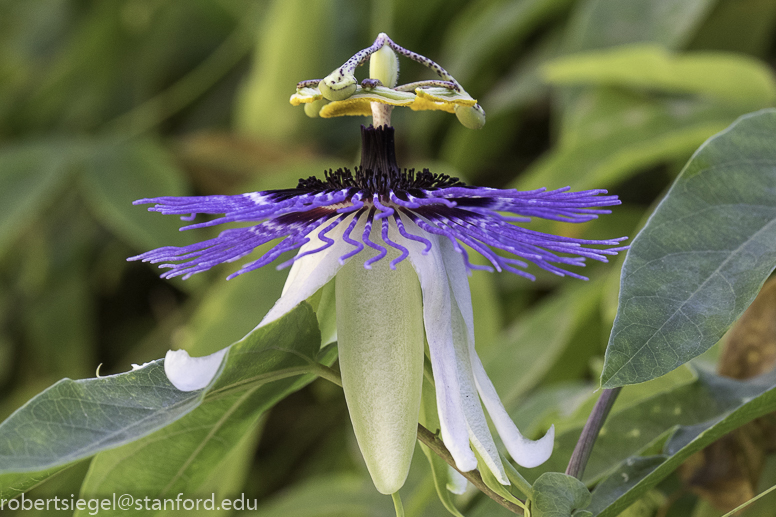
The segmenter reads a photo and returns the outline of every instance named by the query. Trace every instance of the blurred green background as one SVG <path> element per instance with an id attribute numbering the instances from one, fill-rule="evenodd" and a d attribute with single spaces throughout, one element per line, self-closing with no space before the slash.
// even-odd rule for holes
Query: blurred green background
<path id="1" fill-rule="evenodd" d="M 632 236 L 696 147 L 741 115 L 776 103 L 776 2 L 772 0 L 386 0 L 374 3 L 354 0 L 0 0 L 0 415 L 4 418 L 34 395 L 63 377 L 81 378 L 116 373 L 160 357 L 170 348 L 185 348 L 198 356 L 224 347 L 251 330 L 279 296 L 286 274 L 269 267 L 228 282 L 223 279 L 240 265 L 224 266 L 186 281 L 161 281 L 155 268 L 125 258 L 159 246 L 188 244 L 219 231 L 177 232 L 181 222 L 131 205 L 134 199 L 167 195 L 229 194 L 295 185 L 297 179 L 358 162 L 359 126 L 368 119 L 310 119 L 287 102 L 297 81 L 323 77 L 384 31 L 399 44 L 434 59 L 455 76 L 486 110 L 489 121 L 480 132 L 465 129 L 446 113 L 394 111 L 399 164 L 459 176 L 474 184 L 496 187 L 607 188 L 624 200 L 612 215 L 582 226 L 538 222 L 532 228 L 588 238 Z M 578 427 L 590 409 L 617 300 L 620 259 L 613 264 L 590 264 L 587 283 L 540 273 L 533 284 L 513 275 L 476 272 L 472 278 L 478 347 L 486 367 L 512 416 L 532 436 L 555 423 L 561 432 Z M 393 515 L 392 503 L 373 489 L 355 444 L 341 390 L 320 380 L 276 405 L 238 449 L 232 468 L 213 490 L 263 500 L 261 515 Z M 723 514 L 673 478 L 659 487 L 640 515 L 709 517 Z M 403 496 L 408 515 L 444 515 L 422 454 L 418 454 Z M 625 389 L 620 408 L 691 378 L 685 369 L 649 384 Z M 77 493 L 89 461 L 72 468 L 36 490 L 43 494 Z M 499 508 L 473 492 L 456 499 L 467 515 L 498 515 Z M 431 77 L 418 64 L 402 62 L 401 83 Z M 776 479 L 776 465 L 770 465 L 761 480 Z"/>

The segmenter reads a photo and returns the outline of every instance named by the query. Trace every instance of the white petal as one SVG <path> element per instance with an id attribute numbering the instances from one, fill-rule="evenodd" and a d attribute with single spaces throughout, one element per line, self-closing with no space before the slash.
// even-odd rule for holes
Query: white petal
<path id="1" fill-rule="evenodd" d="M 491 434 L 475 387 L 476 383 L 473 373 L 470 352 L 474 350 L 474 331 L 473 310 L 467 272 L 462 254 L 456 251 L 449 239 L 440 240 L 440 249 L 451 291 L 453 311 L 452 320 L 454 324 L 454 338 L 465 412 L 470 433 L 470 439 L 484 461 L 500 483 L 506 485 L 510 484 L 503 467 L 499 453 Z"/>
<path id="2" fill-rule="evenodd" d="M 457 252 L 449 239 L 440 239 L 440 248 L 451 290 L 457 304 L 466 326 L 470 345 L 474 347 L 474 326 L 473 311 L 468 276 L 462 254 Z"/>
<path id="3" fill-rule="evenodd" d="M 554 443 L 554 426 L 550 429 L 544 437 L 537 441 L 529 440 L 523 437 L 506 411 L 475 350 L 474 342 L 473 312 L 470 292 L 463 259 L 448 240 L 441 239 L 441 249 L 454 298 L 461 311 L 461 315 L 466 325 L 469 338 L 469 355 L 477 388 L 497 431 L 513 459 L 522 466 L 528 468 L 537 466 L 545 462 L 551 455 Z"/>
<path id="4" fill-rule="evenodd" d="M 207 386 L 219 371 L 223 358 L 229 348 L 225 348 L 210 355 L 201 357 L 190 357 L 186 350 L 168 351 L 164 362 L 165 373 L 172 384 L 180 391 L 192 391 L 201 389 Z"/>
<path id="5" fill-rule="evenodd" d="M 471 348 L 470 355 L 477 387 L 493 423 L 511 456 L 520 465 L 527 468 L 535 467 L 545 462 L 551 455 L 554 443 L 554 426 L 539 440 L 533 441 L 523 437 L 503 406 L 493 385 L 486 373 L 481 361 L 475 351 Z"/>
<path id="6" fill-rule="evenodd" d="M 419 278 L 422 290 L 424 323 L 433 369 L 442 439 L 461 471 L 469 471 L 476 468 L 477 460 L 469 445 L 469 436 L 462 404 L 451 325 L 451 302 L 447 276 L 439 245 L 439 239 L 421 230 L 413 223 L 403 218 L 405 226 L 410 233 L 423 236 L 433 244 L 429 255 L 422 255 L 425 245 L 400 237 L 397 231 L 390 237 L 409 249 L 409 259 Z"/>
<path id="7" fill-rule="evenodd" d="M 510 484 L 500 458 L 499 453 L 491 434 L 476 388 L 469 355 L 469 339 L 466 326 L 454 298 L 451 304 L 452 312 L 451 321 L 453 332 L 453 341 L 455 349 L 455 357 L 463 407 L 469 434 L 469 439 L 485 463 L 501 484 L 508 485 Z"/>
<path id="8" fill-rule="evenodd" d="M 333 278 L 342 266 L 339 262 L 339 258 L 353 250 L 353 246 L 343 241 L 342 236 L 348 225 L 355 215 L 346 218 L 336 227 L 327 234 L 335 243 L 323 251 L 304 256 L 293 264 L 286 281 L 281 297 L 262 320 L 257 327 L 258 328 L 278 319 L 290 311 L 303 301 L 310 297 Z M 310 241 L 299 249 L 299 254 L 318 248 L 326 244 L 318 238 L 319 231 L 332 223 L 328 220 L 309 234 Z M 364 223 L 360 221 L 352 234 L 359 235 L 355 232 L 362 231 Z"/>

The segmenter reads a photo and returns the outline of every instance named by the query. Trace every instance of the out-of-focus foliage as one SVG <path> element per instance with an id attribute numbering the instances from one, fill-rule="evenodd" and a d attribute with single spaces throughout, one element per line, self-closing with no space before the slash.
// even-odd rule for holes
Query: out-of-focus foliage
<path id="1" fill-rule="evenodd" d="M 233 265 L 184 281 L 161 281 L 155 268 L 125 258 L 158 246 L 189 243 L 215 233 L 177 232 L 178 222 L 130 205 L 133 199 L 152 196 L 232 193 L 294 185 L 297 179 L 356 162 L 359 118 L 309 119 L 287 102 L 297 81 L 323 77 L 384 30 L 398 43 L 439 61 L 485 108 L 489 120 L 481 131 L 467 130 L 445 113 L 394 113 L 399 163 L 465 177 L 470 182 L 487 186 L 607 188 L 624 200 L 612 215 L 578 228 L 560 223 L 535 224 L 532 228 L 591 238 L 634 235 L 699 144 L 746 113 L 775 105 L 776 2 L 763 0 L 451 0 L 362 2 L 357 0 L 114 0 L 0 1 L 0 415 L 4 418 L 62 377 L 80 379 L 126 371 L 178 347 L 200 356 L 221 349 L 250 332 L 278 297 L 286 274 L 268 267 L 225 283 Z M 250 515 L 393 515 L 391 499 L 376 494 L 355 445 L 341 389 L 317 379 L 305 387 L 290 380 L 286 399 L 271 393 L 254 404 L 229 406 L 250 414 L 225 442 L 184 432 L 187 449 L 206 452 L 158 468 L 165 481 L 137 474 L 132 457 L 154 454 L 152 437 L 79 461 L 30 492 L 29 496 L 102 492 L 118 485 L 161 494 L 201 491 L 258 498 L 264 506 Z M 548 469 L 562 470 L 593 403 L 615 310 L 622 260 L 588 265 L 589 283 L 540 273 L 535 284 L 511 275 L 476 272 L 472 279 L 478 346 L 487 370 L 516 423 L 535 438 L 554 423 L 560 433 L 551 465 L 527 474 L 532 479 Z M 752 408 L 773 395 L 750 389 L 752 401 L 713 404 L 723 380 L 683 368 L 644 384 L 625 387 L 614 409 L 609 430 L 637 421 L 650 428 L 611 443 L 616 455 L 596 449 L 585 482 L 605 479 L 592 498 L 595 512 L 609 505 L 608 483 L 624 476 L 651 489 L 630 502 L 644 515 L 718 517 L 725 512 L 689 491 L 677 475 L 664 477 L 666 444 L 690 454 L 682 437 L 703 441 L 755 414 Z M 428 463 L 418 449 L 403 497 L 407 516 L 449 515 L 437 497 Z M 503 509 L 477 492 L 447 497 L 465 515 L 502 515 Z M 755 483 L 761 490 L 776 482 L 776 461 L 769 459 Z M 749 516 L 768 516 L 774 501 L 766 497 L 743 512 Z M 427 77 L 421 67 L 409 63 L 400 71 L 405 82 Z M 159 433 L 198 427 L 184 418 Z M 30 488 L 48 473 L 32 475 L 22 488 Z M 715 361 L 715 347 L 697 361 L 707 364 Z M 622 461 L 636 454 L 643 457 L 630 466 Z M 179 474 L 196 463 L 197 475 Z M 677 424 L 686 434 L 668 436 Z"/>

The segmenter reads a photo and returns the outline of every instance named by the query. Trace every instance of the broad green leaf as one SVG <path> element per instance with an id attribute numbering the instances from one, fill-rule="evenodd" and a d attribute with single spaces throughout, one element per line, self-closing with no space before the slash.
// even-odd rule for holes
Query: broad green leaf
<path id="1" fill-rule="evenodd" d="M 598 484 L 593 494 L 593 500 L 589 508 L 596 516 L 615 517 L 646 493 L 672 472 L 691 455 L 733 430 L 760 416 L 776 411 L 776 371 L 745 381 L 738 381 L 700 371 L 698 382 L 677 391 L 685 408 L 692 410 L 694 403 L 709 407 L 716 406 L 715 414 L 708 413 L 704 419 L 696 423 L 690 422 L 669 427 L 663 444 L 659 441 L 642 456 L 633 456 L 622 462 L 616 470 Z M 604 428 L 610 431 L 615 430 L 609 421 Z"/>
<path id="2" fill-rule="evenodd" d="M 573 477 L 557 472 L 550 472 L 541 475 L 533 485 L 534 497 L 531 507 L 531 515 L 535 517 L 570 517 L 574 510 L 586 508 L 590 504 L 591 495 L 584 483 Z"/>
<path id="3" fill-rule="evenodd" d="M 101 450 L 117 446 L 131 441 L 167 425 L 193 409 L 198 403 L 202 392 L 180 392 L 168 382 L 163 370 L 163 363 L 160 359 L 139 370 L 109 377 L 76 381 L 64 379 L 31 400 L 0 425 L 0 495 L 9 496 L 16 495 L 75 461 L 88 457 Z"/>
<path id="4" fill-rule="evenodd" d="M 169 245 L 182 246 L 191 242 L 193 234 L 178 231 L 183 224 L 178 218 L 147 212 L 148 206 L 136 206 L 131 203 L 142 198 L 185 195 L 187 190 L 180 173 L 164 150 L 155 143 L 148 141 L 117 143 L 107 141 L 98 143 L 89 157 L 81 178 L 81 185 L 87 201 L 101 222 L 136 249 L 141 251 Z"/>
<path id="5" fill-rule="evenodd" d="M 64 186 L 74 170 L 73 161 L 78 155 L 79 146 L 76 142 L 58 141 L 20 144 L 0 147 L 0 204 L 3 208 L 0 212 L 0 254 L 4 253 L 15 238 L 23 232 L 49 205 L 53 196 Z"/>
<path id="6" fill-rule="evenodd" d="M 671 392 L 679 387 L 696 381 L 697 376 L 692 366 L 685 365 L 657 379 L 635 385 L 631 385 L 620 393 L 611 411 L 619 412 L 636 405 L 647 399 L 663 393 Z M 562 434 L 569 430 L 576 429 L 577 431 L 583 427 L 602 392 L 591 385 L 587 390 L 578 395 L 586 398 L 578 401 L 577 407 L 572 407 L 572 411 L 566 413 L 563 419 L 555 422 L 557 434 Z"/>
<path id="7" fill-rule="evenodd" d="M 262 434 L 263 425 L 267 418 L 260 418 L 259 424 L 243 436 L 221 460 L 216 468 L 212 469 L 208 478 L 203 481 L 199 488 L 199 493 L 206 494 L 214 494 L 218 497 L 230 497 L 243 492 L 254 461 L 258 444 Z M 231 515 L 230 511 L 221 509 L 221 515 Z"/>
<path id="8" fill-rule="evenodd" d="M 678 48 L 687 42 L 713 6 L 718 0 L 687 0 L 680 2 L 673 0 L 645 0 L 625 2 L 621 0 L 588 0 L 578 3 L 567 28 L 567 48 L 570 52 L 589 49 L 603 48 L 623 44 L 642 42 L 655 42 L 670 48 Z"/>
<path id="9" fill-rule="evenodd" d="M 644 228 L 634 240 L 623 267 L 618 312 L 610 338 L 601 382 L 605 388 L 647 381 L 669 372 L 714 345 L 752 301 L 776 264 L 776 147 L 772 144 L 776 130 L 776 110 L 764 110 L 741 118 L 726 131 L 710 139 L 697 151 Z"/>
<path id="10" fill-rule="evenodd" d="M 281 399 L 312 381 L 315 375 L 303 375 L 316 360 L 320 347 L 320 338 L 314 314 L 309 305 L 305 304 L 293 312 L 295 316 L 282 318 L 279 325 L 271 325 L 254 331 L 230 347 L 223 371 L 207 389 L 198 409 L 153 434 L 118 448 L 98 454 L 92 461 L 89 473 L 82 487 L 82 497 L 89 497 L 123 490 L 133 494 L 161 498 L 173 496 L 179 493 L 200 493 L 212 478 L 213 472 L 223 467 L 223 461 L 254 430 L 261 415 Z M 328 353 L 327 362 L 333 361 L 333 355 Z M 295 333 L 291 325 L 298 326 Z M 143 515 L 156 515 L 153 511 Z"/>
<path id="11" fill-rule="evenodd" d="M 314 313 L 305 303 L 275 323 L 254 331 L 231 347 L 220 373 L 205 390 L 181 392 L 169 383 L 163 369 L 163 360 L 157 360 L 131 372 L 102 378 L 73 381 L 66 378 L 31 400 L 0 425 L 0 496 L 15 495 L 39 482 L 73 462 L 136 440 L 169 425 L 189 413 L 206 400 L 210 404 L 232 404 L 233 412 L 241 408 L 234 402 L 273 386 L 263 384 L 308 372 L 315 361 L 321 344 Z M 196 413 L 195 419 L 205 422 L 211 417 L 218 423 L 218 416 L 204 410 Z M 246 418 L 241 424 L 250 426 L 256 422 Z"/>
<path id="12" fill-rule="evenodd" d="M 671 53 L 661 46 L 641 44 L 575 54 L 556 59 L 545 65 L 543 70 L 545 79 L 554 84 L 603 85 L 636 89 L 641 88 L 666 92 L 695 94 L 756 107 L 771 105 L 776 97 L 776 84 L 772 70 L 764 62 L 742 55 L 718 52 L 698 52 L 682 54 Z"/>

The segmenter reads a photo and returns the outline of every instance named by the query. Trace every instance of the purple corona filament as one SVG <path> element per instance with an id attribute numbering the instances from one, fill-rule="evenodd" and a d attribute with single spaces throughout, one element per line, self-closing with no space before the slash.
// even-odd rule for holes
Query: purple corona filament
<path id="1" fill-rule="evenodd" d="M 355 248 L 339 257 L 341 264 L 368 248 L 374 250 L 363 261 L 366 268 L 387 256 L 389 247 L 400 253 L 389 262 L 392 269 L 409 256 L 408 249 L 396 240 L 415 241 L 425 245 L 424 254 L 429 254 L 433 244 L 423 233 L 450 241 L 469 269 L 504 270 L 532 279 L 533 275 L 522 270 L 530 262 L 552 273 L 587 279 L 565 267 L 582 266 L 587 258 L 603 262 L 628 246 L 618 246 L 625 239 L 589 240 L 545 234 L 515 225 L 537 218 L 574 223 L 586 222 L 611 212 L 604 207 L 621 204 L 618 198 L 601 189 L 573 192 L 569 189 L 521 191 L 467 186 L 456 178 L 430 172 L 401 169 L 395 163 L 393 127 L 370 128 L 362 128 L 362 162 L 352 173 L 348 168 L 325 172 L 323 180 L 313 177 L 300 180 L 296 188 L 250 193 L 232 196 L 164 197 L 138 200 L 135 204 L 155 204 L 148 210 L 180 216 L 189 221 L 198 214 L 224 214 L 219 218 L 186 226 L 181 229 L 203 228 L 228 223 L 250 223 L 248 227 L 228 229 L 214 238 L 184 247 L 164 247 L 130 258 L 159 264 L 170 269 L 163 277 L 188 276 L 244 257 L 261 245 L 279 240 L 273 248 L 260 258 L 245 265 L 230 278 L 261 267 L 317 238 L 322 245 L 302 251 L 295 257 L 282 263 L 278 268 L 289 266 L 302 257 L 324 251 L 340 239 Z M 482 255 L 492 266 L 475 265 L 470 262 L 466 247 Z M 496 250 L 513 255 L 508 257 L 497 254 Z"/>

